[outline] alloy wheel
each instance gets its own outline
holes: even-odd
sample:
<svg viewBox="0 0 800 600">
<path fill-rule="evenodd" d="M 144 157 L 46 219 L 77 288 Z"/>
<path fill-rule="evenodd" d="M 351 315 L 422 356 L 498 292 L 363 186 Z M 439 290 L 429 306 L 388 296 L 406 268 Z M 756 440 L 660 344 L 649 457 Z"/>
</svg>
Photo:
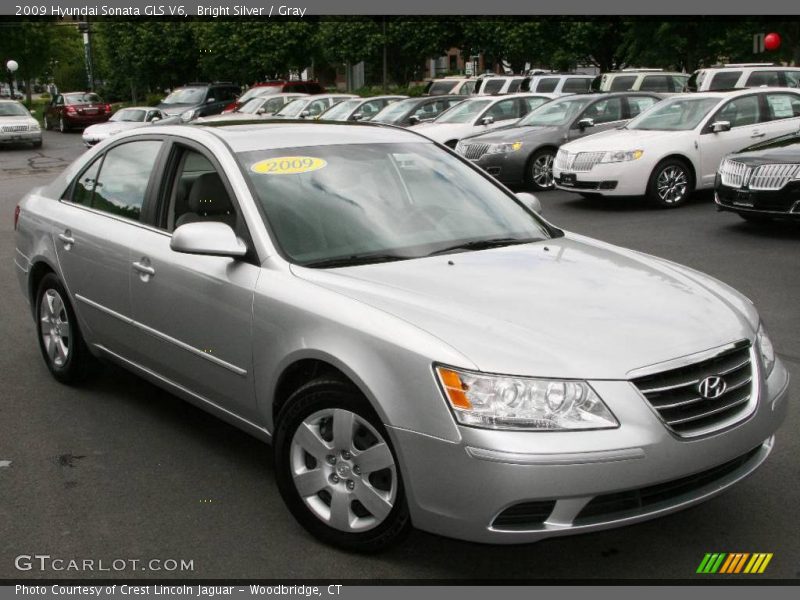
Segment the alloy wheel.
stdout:
<svg viewBox="0 0 800 600">
<path fill-rule="evenodd" d="M 59 368 L 64 367 L 69 357 L 73 338 L 65 304 L 57 289 L 47 289 L 44 294 L 40 308 L 40 330 L 46 355 L 53 366 Z"/>
<path fill-rule="evenodd" d="M 680 202 L 685 199 L 688 190 L 689 180 L 688 176 L 685 170 L 676 165 L 670 165 L 663 169 L 658 175 L 656 181 L 656 189 L 659 199 L 666 204 L 675 204 Z"/>
<path fill-rule="evenodd" d="M 315 412 L 302 421 L 292 437 L 290 448 L 290 471 L 295 488 L 305 504 L 317 518 L 332 528 L 349 533 L 363 532 L 375 528 L 387 518 L 397 501 L 398 477 L 395 462 L 389 446 L 380 433 L 366 420 L 355 413 L 342 408 L 333 408 Z"/>
<path fill-rule="evenodd" d="M 543 189 L 548 189 L 554 186 L 553 168 L 554 154 L 550 153 L 544 153 L 535 158 L 532 163 L 531 170 L 531 179 L 536 185 Z"/>
</svg>

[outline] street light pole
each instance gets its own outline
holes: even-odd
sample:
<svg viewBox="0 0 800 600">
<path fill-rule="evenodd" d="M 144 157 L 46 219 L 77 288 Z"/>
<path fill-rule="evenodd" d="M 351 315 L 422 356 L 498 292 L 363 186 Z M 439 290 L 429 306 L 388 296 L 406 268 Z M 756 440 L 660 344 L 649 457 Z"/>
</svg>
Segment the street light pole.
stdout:
<svg viewBox="0 0 800 600">
<path fill-rule="evenodd" d="M 14 98 L 14 73 L 18 70 L 19 66 L 15 60 L 12 59 L 7 61 L 6 67 L 9 72 L 11 76 L 10 81 L 10 94 L 12 101 Z"/>
</svg>

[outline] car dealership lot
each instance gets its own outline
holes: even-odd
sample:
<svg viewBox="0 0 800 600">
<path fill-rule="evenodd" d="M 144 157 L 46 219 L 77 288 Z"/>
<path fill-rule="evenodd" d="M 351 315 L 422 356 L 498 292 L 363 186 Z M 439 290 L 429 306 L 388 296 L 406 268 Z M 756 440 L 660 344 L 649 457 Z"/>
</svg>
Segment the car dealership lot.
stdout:
<svg viewBox="0 0 800 600">
<path fill-rule="evenodd" d="M 380 556 L 352 556 L 320 545 L 296 525 L 281 501 L 274 483 L 268 447 L 125 372 L 109 367 L 81 389 L 65 388 L 50 378 L 37 350 L 33 326 L 13 274 L 12 208 L 27 189 L 46 182 L 82 151 L 80 134 L 45 133 L 43 150 L 11 149 L 0 152 L 0 254 L 0 292 L 4 301 L 0 332 L 8 345 L 0 360 L 4 381 L 0 415 L 0 461 L 11 461 L 11 467 L 0 468 L 0 577 L 56 576 L 60 573 L 17 572 L 13 560 L 18 554 L 48 554 L 65 558 L 167 558 L 193 560 L 195 577 L 486 578 L 692 577 L 705 552 L 775 552 L 766 576 L 797 577 L 800 566 L 792 561 L 800 546 L 791 526 L 800 516 L 797 504 L 797 410 L 792 410 L 778 437 L 776 449 L 762 470 L 724 495 L 694 509 L 637 526 L 520 547 L 479 546 L 413 532 L 407 542 Z M 541 194 L 545 217 L 568 229 L 687 264 L 722 279 L 754 299 L 786 364 L 795 377 L 792 387 L 796 398 L 800 368 L 800 327 L 796 305 L 800 290 L 796 255 L 800 234 L 798 227 L 753 228 L 734 215 L 716 213 L 708 196 L 697 198 L 681 211 L 653 211 L 641 200 L 585 200 L 564 191 Z M 153 578 L 187 573 L 139 573 Z"/>
</svg>

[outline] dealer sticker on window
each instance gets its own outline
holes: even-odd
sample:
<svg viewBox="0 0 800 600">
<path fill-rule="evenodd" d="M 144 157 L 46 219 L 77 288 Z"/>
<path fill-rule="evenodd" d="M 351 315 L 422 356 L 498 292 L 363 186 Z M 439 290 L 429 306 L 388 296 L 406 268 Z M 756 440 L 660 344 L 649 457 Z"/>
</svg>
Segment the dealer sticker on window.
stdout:
<svg viewBox="0 0 800 600">
<path fill-rule="evenodd" d="M 282 156 L 263 160 L 255 163 L 250 167 L 250 171 L 260 174 L 280 175 L 291 174 L 300 174 L 315 171 L 326 167 L 328 163 L 324 159 L 304 156 Z"/>
</svg>

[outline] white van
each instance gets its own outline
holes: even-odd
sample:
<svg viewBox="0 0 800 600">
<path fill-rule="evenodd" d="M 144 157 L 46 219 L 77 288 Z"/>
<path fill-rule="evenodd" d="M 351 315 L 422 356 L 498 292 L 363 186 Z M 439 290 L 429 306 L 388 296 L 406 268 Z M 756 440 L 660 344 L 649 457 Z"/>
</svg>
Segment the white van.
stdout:
<svg viewBox="0 0 800 600">
<path fill-rule="evenodd" d="M 764 87 L 786 87 L 795 88 L 800 87 L 800 68 L 778 66 L 771 63 L 742 63 L 740 64 L 726 64 L 722 67 L 716 67 L 700 69 L 692 74 L 687 83 L 687 91 L 714 91 L 741 88 Z"/>
</svg>

